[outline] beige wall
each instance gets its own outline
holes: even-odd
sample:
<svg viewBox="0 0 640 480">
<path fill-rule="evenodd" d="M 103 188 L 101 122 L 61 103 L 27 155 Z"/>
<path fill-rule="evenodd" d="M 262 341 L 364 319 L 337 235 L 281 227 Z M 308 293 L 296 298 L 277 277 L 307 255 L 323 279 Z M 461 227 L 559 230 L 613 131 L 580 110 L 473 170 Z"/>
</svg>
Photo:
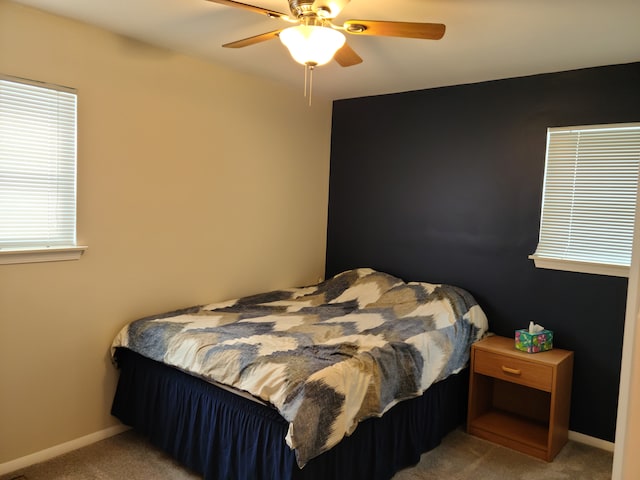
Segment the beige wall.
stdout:
<svg viewBox="0 0 640 480">
<path fill-rule="evenodd" d="M 78 166 L 78 241 L 90 247 L 80 261 L 0 266 L 0 464 L 102 430 L 117 423 L 108 413 L 117 375 L 108 356 L 110 341 L 124 323 L 147 314 L 244 295 L 273 288 L 311 283 L 323 274 L 327 212 L 331 105 L 314 98 L 314 108 L 308 108 L 299 92 L 171 52 L 146 46 L 95 28 L 0 0 L 0 73 L 77 87 L 79 99 Z"/>
</svg>

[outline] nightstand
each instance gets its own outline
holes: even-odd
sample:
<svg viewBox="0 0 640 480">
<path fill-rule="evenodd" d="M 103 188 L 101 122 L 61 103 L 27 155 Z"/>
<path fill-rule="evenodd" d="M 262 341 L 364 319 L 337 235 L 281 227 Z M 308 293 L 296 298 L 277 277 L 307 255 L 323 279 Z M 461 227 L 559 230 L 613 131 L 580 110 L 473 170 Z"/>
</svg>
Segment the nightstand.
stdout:
<svg viewBox="0 0 640 480">
<path fill-rule="evenodd" d="M 567 442 L 574 352 L 558 349 L 532 354 L 522 352 L 515 349 L 513 338 L 491 336 L 473 344 L 471 351 L 470 382 L 467 427 L 468 433 L 550 462 Z"/>
</svg>

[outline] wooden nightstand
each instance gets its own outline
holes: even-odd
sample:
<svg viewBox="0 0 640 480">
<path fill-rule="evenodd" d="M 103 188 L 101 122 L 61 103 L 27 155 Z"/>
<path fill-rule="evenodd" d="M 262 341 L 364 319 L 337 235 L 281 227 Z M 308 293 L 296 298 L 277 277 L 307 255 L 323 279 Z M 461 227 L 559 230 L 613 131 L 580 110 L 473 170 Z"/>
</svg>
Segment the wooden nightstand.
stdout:
<svg viewBox="0 0 640 480">
<path fill-rule="evenodd" d="M 513 338 L 491 336 L 472 345 L 467 430 L 471 434 L 550 462 L 567 442 L 574 352 L 558 349 L 532 354 L 521 352 L 515 349 Z"/>
</svg>

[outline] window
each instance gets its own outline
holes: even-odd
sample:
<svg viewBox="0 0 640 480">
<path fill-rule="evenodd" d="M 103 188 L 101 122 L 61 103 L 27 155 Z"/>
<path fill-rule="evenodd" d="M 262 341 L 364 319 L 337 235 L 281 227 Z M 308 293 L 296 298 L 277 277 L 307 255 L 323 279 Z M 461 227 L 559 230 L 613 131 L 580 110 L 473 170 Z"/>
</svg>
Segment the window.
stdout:
<svg viewBox="0 0 640 480">
<path fill-rule="evenodd" d="M 76 92 L 72 89 L 8 77 L 0 75 L 0 263 L 16 263 L 73 259 L 79 257 L 85 248 L 76 246 Z"/>
<path fill-rule="evenodd" d="M 628 276 L 632 250 L 640 159 L 640 123 L 556 128 L 548 128 L 546 163 L 539 242 L 535 253 L 531 256 L 537 267 L 618 276 Z"/>
</svg>

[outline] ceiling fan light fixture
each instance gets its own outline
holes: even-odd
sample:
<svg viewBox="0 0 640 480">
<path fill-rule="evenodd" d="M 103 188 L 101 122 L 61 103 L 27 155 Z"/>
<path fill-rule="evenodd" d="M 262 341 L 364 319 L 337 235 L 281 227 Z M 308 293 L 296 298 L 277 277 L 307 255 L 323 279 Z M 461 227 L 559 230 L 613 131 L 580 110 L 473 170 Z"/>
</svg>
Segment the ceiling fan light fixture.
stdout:
<svg viewBox="0 0 640 480">
<path fill-rule="evenodd" d="M 343 34 L 329 27 L 313 25 L 299 25 L 294 27 L 290 27 L 280 32 L 279 36 L 282 43 L 286 46 L 294 60 L 304 65 L 314 66 L 323 65 L 329 62 L 335 54 L 345 43 L 345 38 Z"/>
</svg>

